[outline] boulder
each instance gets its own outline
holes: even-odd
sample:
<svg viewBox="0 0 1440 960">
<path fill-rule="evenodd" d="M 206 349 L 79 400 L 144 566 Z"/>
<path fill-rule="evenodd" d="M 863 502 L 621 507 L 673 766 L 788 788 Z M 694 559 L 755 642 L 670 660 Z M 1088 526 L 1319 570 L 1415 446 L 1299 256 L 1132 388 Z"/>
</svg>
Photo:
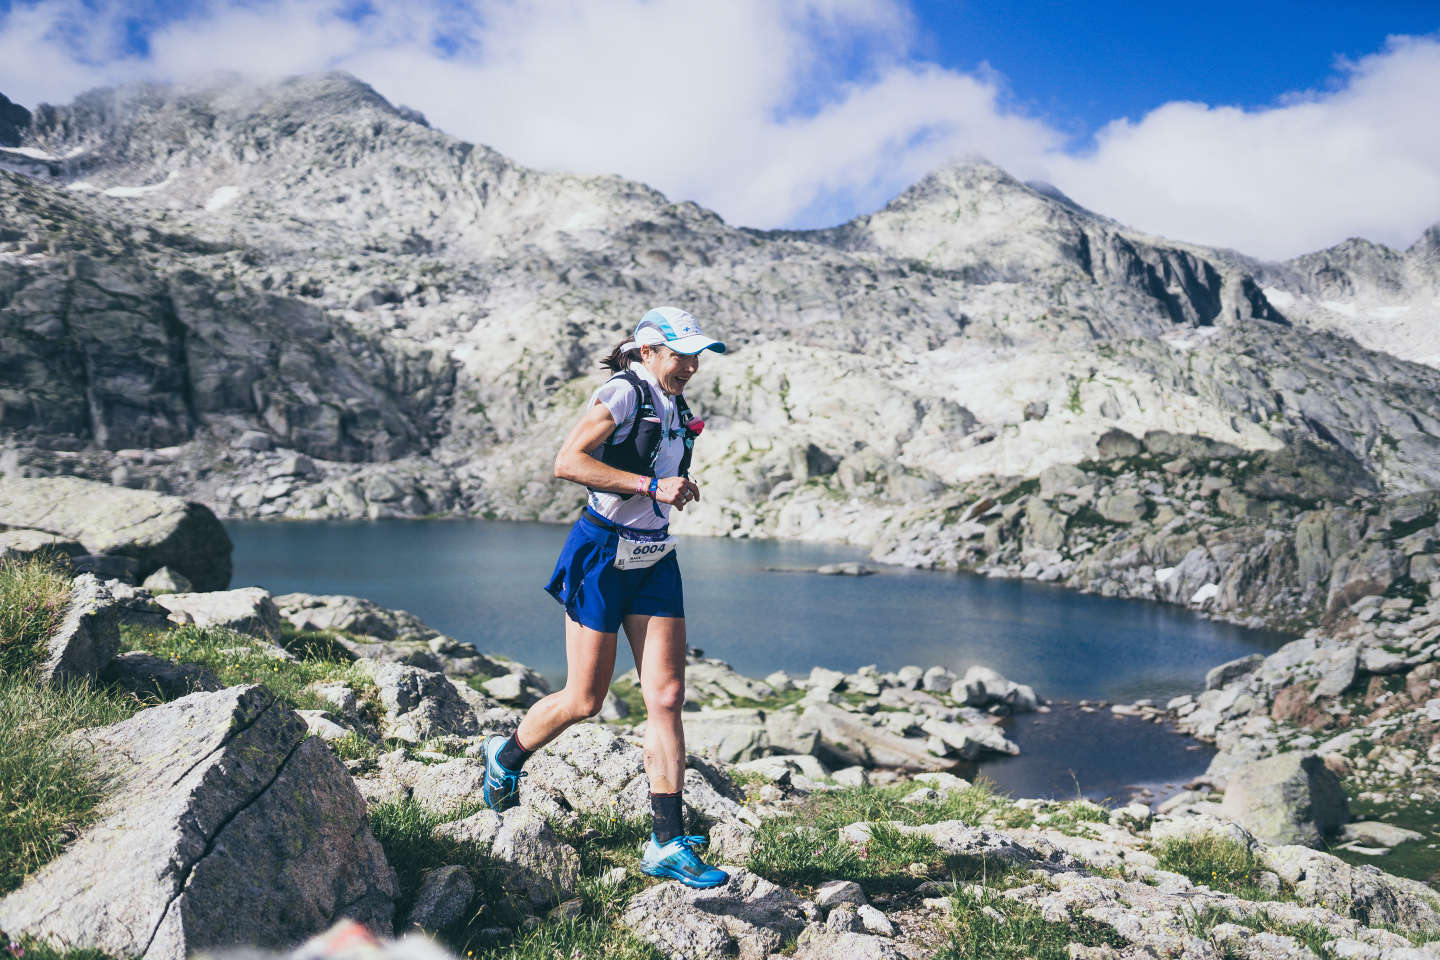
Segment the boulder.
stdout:
<svg viewBox="0 0 1440 960">
<path fill-rule="evenodd" d="M 221 523 L 207 506 L 150 491 L 121 488 L 73 477 L 28 478 L 0 476 L 0 525 L 44 531 L 82 544 L 89 554 L 119 554 L 137 560 L 137 577 L 144 578 L 165 565 L 181 573 L 201 591 L 225 590 L 230 583 L 232 544 Z"/>
<path fill-rule="evenodd" d="M 807 707 L 800 718 L 800 726 L 817 732 L 819 740 L 816 752 L 832 767 L 845 767 L 855 765 L 893 767 L 909 770 L 927 771 L 948 770 L 954 762 L 936 756 L 927 750 L 924 740 L 901 737 L 871 725 L 859 716 L 832 705 L 815 703 Z"/>
<path fill-rule="evenodd" d="M 502 706 L 462 683 L 437 672 L 401 664 L 362 660 L 359 665 L 375 680 L 385 714 L 382 723 L 383 735 L 414 743 L 445 734 L 467 737 L 476 736 L 483 731 L 511 733 L 519 721 L 518 713 Z"/>
<path fill-rule="evenodd" d="M 1349 817 L 1348 802 L 1339 779 L 1317 754 L 1289 751 L 1239 768 L 1231 774 L 1220 813 L 1242 826 L 1258 839 L 1271 844 L 1301 844 L 1312 847 L 1319 847 L 1326 836 L 1338 830 Z"/>
<path fill-rule="evenodd" d="M 337 641 L 358 658 L 401 663 L 426 669 L 461 674 L 480 673 L 491 676 L 519 672 L 524 684 L 548 693 L 544 680 L 519 664 L 480 656 L 472 648 L 428 626 L 417 617 L 403 610 L 391 610 L 364 598 L 342 595 L 320 595 L 293 593 L 274 597 L 281 616 L 298 630 L 335 632 Z"/>
<path fill-rule="evenodd" d="M 832 880 L 817 886 L 815 890 L 814 901 L 817 907 L 825 909 L 841 904 L 849 904 L 856 905 L 867 904 L 868 900 L 859 884 L 853 881 L 843 880 Z"/>
<path fill-rule="evenodd" d="M 90 574 L 83 574 L 71 581 L 70 596 L 65 615 L 58 630 L 46 642 L 46 658 L 39 669 L 39 676 L 46 682 L 61 677 L 95 677 L 104 669 L 119 649 L 119 606 L 109 588 Z"/>
<path fill-rule="evenodd" d="M 0 560 L 28 558 L 34 556 L 57 557 L 75 557 L 84 555 L 87 551 L 79 541 L 40 530 L 16 529 L 0 530 Z"/>
<path fill-rule="evenodd" d="M 814 928 L 805 931 L 799 939 L 794 956 L 795 960 L 908 960 L 908 955 L 900 950 L 891 939 L 864 933 L 832 931 L 828 929 Z"/>
<path fill-rule="evenodd" d="M 176 571 L 167 566 L 161 568 L 148 576 L 141 586 L 155 593 L 187 593 L 193 590 L 193 586 L 189 580 Z"/>
<path fill-rule="evenodd" d="M 463 918 L 474 892 L 474 884 L 467 869 L 459 865 L 449 865 L 427 870 L 421 874 L 419 887 L 408 915 L 398 927 L 434 932 L 442 929 Z"/>
<path fill-rule="evenodd" d="M 1431 932 L 1440 927 L 1440 902 L 1433 889 L 1418 881 L 1387 874 L 1372 865 L 1351 865 L 1330 854 L 1299 845 L 1263 847 L 1259 852 L 1266 866 L 1281 878 L 1294 885 L 1296 898 L 1303 903 L 1325 906 L 1343 915 L 1354 916 L 1367 925 L 1391 924 L 1412 932 Z"/>
<path fill-rule="evenodd" d="M 1137 523 L 1144 519 L 1149 509 L 1149 501 L 1142 495 L 1135 492 L 1121 492 L 1098 498 L 1094 509 L 1105 519 L 1116 524 L 1130 524 Z"/>
<path fill-rule="evenodd" d="M 749 709 L 705 710 L 686 716 L 686 745 L 688 749 L 727 764 L 751 760 L 771 752 L 764 711 Z"/>
<path fill-rule="evenodd" d="M 157 698 L 163 701 L 173 700 L 197 692 L 213 692 L 224 688 L 224 684 L 208 670 L 197 665 L 173 661 L 141 651 L 128 651 L 115 656 L 101 674 L 102 679 L 115 684 L 144 700 Z"/>
<path fill-rule="evenodd" d="M 579 857 L 575 850 L 559 840 L 544 818 L 524 805 L 506 811 L 491 846 L 490 856 L 499 862 L 507 889 L 524 894 L 533 905 L 553 904 L 574 896 L 580 876 Z"/>
<path fill-rule="evenodd" d="M 1257 670 L 1264 663 L 1264 656 L 1260 654 L 1252 654 L 1222 664 L 1208 671 L 1205 678 L 1205 690 L 1212 690 L 1218 689 L 1242 677 L 1247 676 Z"/>
<path fill-rule="evenodd" d="M 396 880 L 368 826 L 365 804 L 342 765 L 320 740 L 307 737 L 303 721 L 259 686 L 246 686 L 192 695 L 144 711 L 119 724 L 80 732 L 75 738 L 91 750 L 107 779 L 110 798 L 99 808 L 99 821 L 0 903 L 0 926 L 12 936 L 31 936 L 67 950 L 92 948 L 110 955 L 179 960 L 196 951 L 241 943 L 263 947 L 290 947 L 347 915 L 386 935 L 391 929 Z"/>
<path fill-rule="evenodd" d="M 682 957 L 686 960 L 720 960 L 737 957 L 741 960 L 764 960 L 802 932 L 809 921 L 818 920 L 818 912 L 813 904 L 747 870 L 731 867 L 729 882 L 711 890 L 694 890 L 675 882 L 654 885 L 631 900 L 619 922 L 645 941 L 652 943 L 667 957 Z"/>
<path fill-rule="evenodd" d="M 739 674 L 727 663 L 717 659 L 692 657 L 687 660 L 685 677 L 687 687 L 694 689 L 700 700 L 739 698 L 755 700 L 766 700 L 774 696 L 777 690 L 769 683 L 756 680 Z"/>
<path fill-rule="evenodd" d="M 199 627 L 218 627 L 249 635 L 275 644 L 281 637 L 279 612 L 269 593 L 261 588 L 250 588 L 212 592 L 163 594 L 155 598 L 155 602 L 171 612 L 171 620 L 184 624 L 193 624 Z"/>
<path fill-rule="evenodd" d="M 998 726 L 982 721 L 959 723 L 931 718 L 922 722 L 919 729 L 940 739 L 956 755 L 966 760 L 975 760 L 984 751 L 1002 755 L 1018 755 L 1021 749 L 1006 737 Z"/>
<path fill-rule="evenodd" d="M 1097 449 L 1099 457 L 1103 460 L 1127 458 L 1137 456 L 1142 452 L 1142 446 L 1140 440 L 1127 432 L 1113 427 L 1097 438 Z"/>
</svg>

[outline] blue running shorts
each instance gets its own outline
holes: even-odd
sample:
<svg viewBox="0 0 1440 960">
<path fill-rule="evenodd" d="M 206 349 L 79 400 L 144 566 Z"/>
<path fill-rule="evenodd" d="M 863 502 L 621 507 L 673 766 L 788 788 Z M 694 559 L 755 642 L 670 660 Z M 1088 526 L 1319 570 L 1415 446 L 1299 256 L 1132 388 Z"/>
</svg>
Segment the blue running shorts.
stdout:
<svg viewBox="0 0 1440 960">
<path fill-rule="evenodd" d="M 624 617 L 629 614 L 684 618 L 682 581 L 675 550 L 651 567 L 638 570 L 620 570 L 613 567 L 619 536 L 617 529 L 606 529 L 590 519 L 588 509 L 571 529 L 545 590 L 563 605 L 569 617 L 584 626 L 602 633 L 618 633 Z M 664 536 L 664 531 L 644 531 L 622 528 L 631 537 Z"/>
</svg>

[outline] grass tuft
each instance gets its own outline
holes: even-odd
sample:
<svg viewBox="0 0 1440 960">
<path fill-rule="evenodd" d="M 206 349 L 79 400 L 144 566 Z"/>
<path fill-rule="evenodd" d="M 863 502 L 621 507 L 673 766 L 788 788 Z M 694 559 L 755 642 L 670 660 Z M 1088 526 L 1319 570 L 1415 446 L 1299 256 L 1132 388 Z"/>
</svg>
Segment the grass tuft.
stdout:
<svg viewBox="0 0 1440 960">
<path fill-rule="evenodd" d="M 904 803 L 902 798 L 914 787 L 909 785 L 852 788 L 815 794 L 789 815 L 767 819 L 757 831 L 755 848 L 748 865 L 752 871 L 780 884 L 812 886 L 831 879 L 851 879 L 872 891 L 912 888 L 930 877 L 961 878 L 989 883 L 1004 882 L 1015 870 L 1009 863 L 943 856 L 926 836 L 902 832 L 894 823 L 916 826 L 950 820 L 993 823 L 1025 818 L 986 780 L 927 803 Z M 840 828 L 859 821 L 871 824 L 869 838 L 862 844 L 852 844 L 840 836 Z"/>
<path fill-rule="evenodd" d="M 340 682 L 360 694 L 361 703 L 368 704 L 375 720 L 379 714 L 378 691 L 371 679 L 352 661 L 332 659 L 324 655 L 324 646 L 318 643 L 295 643 L 301 655 L 294 661 L 277 656 L 272 647 L 250 636 L 221 628 L 188 625 L 166 630 L 145 630 L 123 626 L 121 631 L 122 649 L 141 650 L 176 661 L 202 666 L 217 676 L 226 686 L 255 683 L 263 685 L 283 703 L 295 709 L 331 710 L 334 706 L 328 701 L 304 689 L 313 682 Z"/>
<path fill-rule="evenodd" d="M 1011 900 L 992 892 L 960 889 L 952 897 L 951 935 L 949 942 L 937 952 L 936 960 L 1069 960 L 1069 944 L 1078 943 L 1088 947 L 1107 946 L 1117 948 L 1128 946 L 1128 942 L 1108 926 L 1083 916 L 1072 916 L 1067 923 L 1046 920 L 1037 909 Z"/>
<path fill-rule="evenodd" d="M 29 673 L 45 661 L 47 639 L 60 627 L 70 596 L 70 579 L 42 558 L 32 558 L 0 562 L 0 674 Z"/>
<path fill-rule="evenodd" d="M 1263 863 L 1247 845 L 1237 840 L 1214 833 L 1202 833 L 1189 836 L 1166 838 L 1156 852 L 1159 868 L 1187 876 L 1194 883 L 1252 900 L 1275 900 L 1277 895 L 1259 886 L 1259 878 L 1264 869 Z"/>
<path fill-rule="evenodd" d="M 94 817 L 95 809 L 105 797 L 104 785 L 88 753 L 69 742 L 68 735 L 79 728 L 106 725 L 125 719 L 141 707 L 133 698 L 81 680 L 39 685 L 20 675 L 0 675 L 0 895 L 18 887 L 25 877 L 54 858 Z"/>
</svg>

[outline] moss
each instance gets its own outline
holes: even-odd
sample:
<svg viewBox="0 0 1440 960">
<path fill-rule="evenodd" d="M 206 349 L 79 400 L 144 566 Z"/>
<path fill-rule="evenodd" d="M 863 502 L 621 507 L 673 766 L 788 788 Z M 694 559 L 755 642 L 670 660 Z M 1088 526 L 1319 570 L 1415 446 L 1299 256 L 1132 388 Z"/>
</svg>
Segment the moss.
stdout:
<svg viewBox="0 0 1440 960">
<path fill-rule="evenodd" d="M 1040 488 L 1039 478 L 1035 477 L 1021 481 L 1000 494 L 995 500 L 1000 504 L 1010 504 L 1023 497 L 1037 494 Z"/>
</svg>

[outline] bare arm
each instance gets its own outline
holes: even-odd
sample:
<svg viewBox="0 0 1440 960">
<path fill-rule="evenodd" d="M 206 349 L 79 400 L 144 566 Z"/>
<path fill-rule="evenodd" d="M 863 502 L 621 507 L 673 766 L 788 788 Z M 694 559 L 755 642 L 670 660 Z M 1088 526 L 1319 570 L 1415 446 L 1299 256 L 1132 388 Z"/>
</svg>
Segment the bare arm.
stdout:
<svg viewBox="0 0 1440 960">
<path fill-rule="evenodd" d="M 608 408 L 598 401 L 588 409 L 563 442 L 554 462 L 554 477 L 575 482 L 592 489 L 625 494 L 640 493 L 646 496 L 650 477 L 615 469 L 586 452 L 606 440 L 617 426 Z M 686 502 L 699 499 L 699 485 L 680 477 L 660 478 L 656 499 L 682 510 Z"/>
</svg>

